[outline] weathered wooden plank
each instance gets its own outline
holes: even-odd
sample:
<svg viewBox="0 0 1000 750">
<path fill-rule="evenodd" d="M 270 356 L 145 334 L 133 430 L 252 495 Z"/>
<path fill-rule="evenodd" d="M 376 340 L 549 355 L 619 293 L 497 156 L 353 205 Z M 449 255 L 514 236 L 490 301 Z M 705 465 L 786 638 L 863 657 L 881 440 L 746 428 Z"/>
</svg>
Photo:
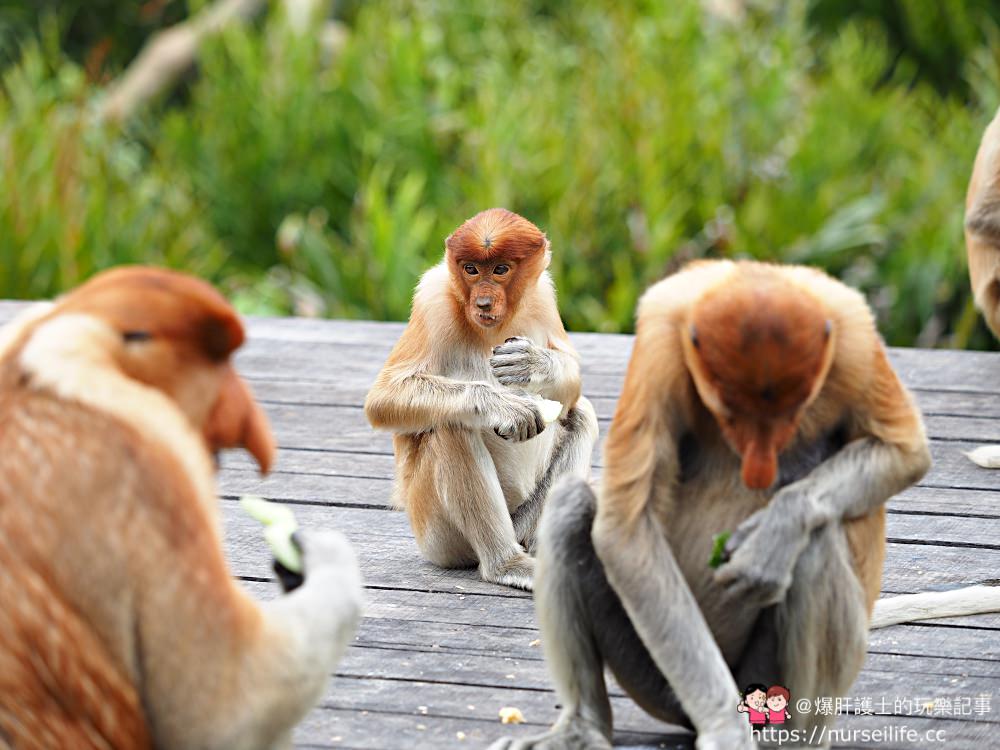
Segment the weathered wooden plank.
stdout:
<svg viewBox="0 0 1000 750">
<path fill-rule="evenodd" d="M 391 479 L 393 475 L 393 461 L 391 453 L 363 451 L 330 451 L 300 448 L 279 448 L 276 466 L 280 472 L 338 476 L 349 476 Z M 920 483 L 922 487 L 1000 491 L 1000 471 L 984 469 L 971 463 L 964 454 L 978 446 L 974 443 L 931 440 L 933 463 L 930 471 Z M 224 456 L 223 467 L 254 470 L 255 465 L 250 457 L 241 452 L 230 452 Z M 600 445 L 594 455 L 594 469 L 599 468 Z"/>
<path fill-rule="evenodd" d="M 357 547 L 368 586 L 366 617 L 321 706 L 311 713 L 295 735 L 299 746 L 404 748 L 482 746 L 502 734 L 532 734 L 553 721 L 557 710 L 537 640 L 531 596 L 480 582 L 474 571 L 441 571 L 421 559 L 403 514 L 386 510 L 393 470 L 389 437 L 369 430 L 361 409 L 363 397 L 403 326 L 399 324 L 283 319 L 252 319 L 249 342 L 237 360 L 270 413 L 281 445 L 280 472 L 260 480 L 245 456 L 227 456 L 220 478 L 220 491 L 233 495 L 252 492 L 293 502 L 304 527 L 341 527 Z M 906 592 L 994 577 L 1000 565 L 1000 474 L 973 467 L 962 453 L 983 442 L 1000 442 L 1000 355 L 894 349 L 889 354 L 926 415 L 936 465 L 923 483 L 891 501 L 884 592 Z M 966 697 L 981 691 L 996 695 L 1000 657 L 995 636 L 1000 627 L 999 615 L 980 616 L 894 627 L 872 633 L 868 661 L 851 694 L 858 696 Z M 583 361 L 585 393 L 593 399 L 605 430 L 614 409 L 633 339 L 627 336 L 572 334 Z M 837 726 L 852 728 L 896 726 L 945 730 L 949 748 L 1000 747 L 1000 724 L 990 715 L 972 721 L 908 716 L 842 718 Z M 270 579 L 269 556 L 257 527 L 226 498 L 221 503 L 228 552 L 236 575 Z M 690 736 L 652 722 L 613 686 L 612 693 L 620 741 L 640 743 L 642 747 L 691 747 Z M 526 710 L 528 725 L 502 728 L 495 711 L 508 703 Z M 276 595 L 274 584 L 249 580 L 245 585 L 264 598 Z M 0 302 L 0 323 L 21 305 Z M 901 741 L 890 746 L 923 747 L 920 742 Z M 594 455 L 595 477 L 600 474 L 600 451 Z"/>
<path fill-rule="evenodd" d="M 358 637 L 330 685 L 323 706 L 369 713 L 373 722 L 394 713 L 410 717 L 427 727 L 441 719 L 462 721 L 480 720 L 487 725 L 495 724 L 496 711 L 503 705 L 516 705 L 526 712 L 530 727 L 544 726 L 556 718 L 556 699 L 548 689 L 540 653 L 527 641 L 530 631 L 513 640 L 518 653 L 512 654 L 501 627 L 467 626 L 456 627 L 421 621 L 381 621 L 370 609 Z M 991 671 L 983 672 L 983 659 L 960 660 L 902 659 L 895 653 L 881 654 L 874 643 L 866 668 L 849 695 L 872 699 L 875 705 L 884 696 L 891 707 L 896 698 L 923 701 L 934 698 L 975 696 L 996 684 L 996 663 L 986 662 Z M 655 731 L 656 725 L 625 698 L 619 688 L 611 686 L 617 724 L 624 731 Z M 919 638 L 909 645 L 898 643 L 913 626 L 902 626 L 905 635 L 891 644 L 897 651 L 920 650 Z M 923 678 L 926 670 L 935 670 L 939 682 L 930 686 Z M 839 723 L 850 727 L 854 717 L 846 717 Z M 900 681 L 902 674 L 914 674 L 905 683 Z M 370 592 L 377 600 L 388 592 Z M 398 643 L 399 635 L 404 633 L 404 642 Z"/>
<path fill-rule="evenodd" d="M 328 321 L 288 318 L 248 318 L 251 348 L 256 341 L 265 342 L 275 359 L 282 359 L 287 348 L 316 355 L 310 360 L 318 365 L 332 362 L 343 363 L 344 357 L 330 358 L 330 346 L 356 346 L 360 352 L 370 352 L 374 358 L 384 357 L 402 329 L 402 324 L 361 321 Z M 1000 393 L 1000 358 L 990 352 L 960 352 L 944 350 L 890 349 L 892 362 L 906 383 L 915 388 L 978 393 Z M 632 344 L 632 337 L 623 335 L 572 333 L 574 343 L 587 360 L 599 364 L 608 363 L 612 368 L 609 372 L 619 373 Z M 0 304 L 0 323 L 5 322 L 18 310 L 24 307 L 26 303 L 4 302 Z M 284 376 L 300 370 L 289 367 L 284 370 Z M 317 367 L 322 372 L 336 374 L 325 367 Z"/>
<path fill-rule="evenodd" d="M 227 467 L 220 474 L 219 486 L 223 495 L 260 494 L 277 500 L 308 502 L 329 505 L 346 505 L 362 507 L 384 508 L 389 506 L 391 477 L 372 478 L 304 473 L 297 474 L 276 472 L 262 478 L 255 469 Z M 1000 517 L 1000 492 L 984 490 L 964 490 L 918 486 L 907 490 L 889 502 L 890 513 L 905 512 L 932 515 L 948 515 L 990 518 Z M 930 518 L 925 521 L 933 529 L 934 520 Z M 594 470 L 595 480 L 600 474 L 599 470 Z"/>
<path fill-rule="evenodd" d="M 472 571 L 444 571 L 423 560 L 412 538 L 405 514 L 368 509 L 295 505 L 295 512 L 303 528 L 335 527 L 341 529 L 355 545 L 364 563 L 368 584 L 425 591 L 453 591 L 456 585 L 465 586 L 466 590 L 508 596 L 519 595 L 512 590 L 479 582 Z M 932 544 L 891 543 L 887 544 L 887 558 L 883 583 L 886 591 L 909 592 L 925 590 L 930 586 L 966 583 L 992 578 L 1000 568 L 1000 549 Z M 270 559 L 260 535 L 259 526 L 240 511 L 233 501 L 222 500 L 227 550 L 235 573 L 247 577 L 269 577 Z"/>
<path fill-rule="evenodd" d="M 280 445 L 287 448 L 303 448 L 335 451 L 340 450 L 354 452 L 361 451 L 386 454 L 392 453 L 390 432 L 372 430 L 362 410 L 358 406 L 264 402 L 265 407 Z M 929 437 L 934 438 L 939 452 L 955 450 L 947 442 L 962 441 L 971 445 L 989 442 L 1000 442 L 1000 419 L 945 416 L 928 416 L 926 420 Z M 600 415 L 601 442 L 595 450 L 594 463 L 598 464 L 612 414 L 610 410 L 606 415 Z M 607 405 L 607 399 L 598 401 Z"/>
</svg>

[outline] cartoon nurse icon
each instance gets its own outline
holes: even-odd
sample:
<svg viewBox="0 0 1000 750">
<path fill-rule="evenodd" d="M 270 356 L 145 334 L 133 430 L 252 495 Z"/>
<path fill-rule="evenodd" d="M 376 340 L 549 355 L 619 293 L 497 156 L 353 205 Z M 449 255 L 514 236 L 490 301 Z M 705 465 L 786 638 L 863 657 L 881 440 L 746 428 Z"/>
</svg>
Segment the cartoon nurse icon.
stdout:
<svg viewBox="0 0 1000 750">
<path fill-rule="evenodd" d="M 783 724 L 786 720 L 791 718 L 791 714 L 786 710 L 790 699 L 790 693 L 788 689 L 779 685 L 773 685 L 766 691 L 766 702 L 768 718 L 768 724 Z"/>
<path fill-rule="evenodd" d="M 748 713 L 749 723 L 754 727 L 761 727 L 766 723 L 767 717 L 765 710 L 768 692 L 765 685 L 758 683 L 754 683 L 747 686 L 743 693 L 743 699 L 736 709 L 742 713 Z"/>
</svg>

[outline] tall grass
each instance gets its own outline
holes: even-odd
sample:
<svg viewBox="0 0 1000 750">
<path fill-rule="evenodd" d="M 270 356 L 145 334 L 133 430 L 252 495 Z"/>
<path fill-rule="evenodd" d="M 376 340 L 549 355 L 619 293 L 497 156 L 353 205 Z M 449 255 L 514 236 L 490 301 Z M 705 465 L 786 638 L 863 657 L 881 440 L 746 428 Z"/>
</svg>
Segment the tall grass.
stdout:
<svg viewBox="0 0 1000 750">
<path fill-rule="evenodd" d="M 568 325 L 577 330 L 630 330 L 636 298 L 647 285 L 686 260 L 701 257 L 747 257 L 818 264 L 866 291 L 892 344 L 987 345 L 989 339 L 969 312 L 961 233 L 963 192 L 980 134 L 998 102 L 997 67 L 992 50 L 982 49 L 963 73 L 973 97 L 962 103 L 891 73 L 890 47 L 880 32 L 863 23 L 849 24 L 829 42 L 816 39 L 807 22 L 805 2 L 754 3 L 744 21 L 736 25 L 704 14 L 701 3 L 529 2 L 479 3 L 376 1 L 359 4 L 346 45 L 331 62 L 314 38 L 291 33 L 278 12 L 258 26 L 230 31 L 207 48 L 186 102 L 157 108 L 123 135 L 87 124 L 95 91 L 69 63 L 35 45 L 6 73 L 0 98 L 0 295 L 47 295 L 114 261 L 149 260 L 187 267 L 223 283 L 245 310 L 403 319 L 417 274 L 440 256 L 445 235 L 470 214 L 502 204 L 538 222 L 552 240 L 561 308 Z"/>
</svg>

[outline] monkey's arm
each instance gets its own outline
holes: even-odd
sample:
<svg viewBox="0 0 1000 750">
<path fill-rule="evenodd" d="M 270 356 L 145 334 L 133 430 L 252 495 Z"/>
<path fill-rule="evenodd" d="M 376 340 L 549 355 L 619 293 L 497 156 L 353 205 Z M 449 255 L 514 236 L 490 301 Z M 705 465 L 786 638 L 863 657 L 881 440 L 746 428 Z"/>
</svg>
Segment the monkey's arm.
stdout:
<svg viewBox="0 0 1000 750">
<path fill-rule="evenodd" d="M 532 398 L 486 382 L 460 381 L 428 372 L 426 363 L 431 360 L 434 344 L 420 315 L 416 311 L 408 327 L 394 348 L 386 364 L 366 398 L 365 414 L 373 427 L 407 433 L 416 433 L 447 426 L 475 429 L 492 429 L 503 437 L 516 440 L 528 439 L 544 429 L 544 421 Z"/>
<path fill-rule="evenodd" d="M 361 614 L 362 587 L 356 558 L 346 539 L 336 531 L 306 532 L 301 538 L 306 576 L 303 585 L 289 594 L 259 605 L 251 600 L 229 576 L 219 551 L 192 560 L 193 554 L 173 561 L 166 580 L 157 579 L 157 586 L 175 586 L 185 592 L 179 603 L 177 597 L 151 597 L 144 602 L 137 628 L 140 663 L 146 667 L 142 692 L 146 709 L 156 733 L 156 746 L 213 748 L 252 747 L 278 747 L 290 737 L 291 730 L 319 698 L 331 672 L 353 636 Z"/>
<path fill-rule="evenodd" d="M 662 496 L 676 483 L 678 472 L 673 406 L 686 375 L 677 339 L 657 325 L 653 331 L 640 316 L 638 337 L 606 448 L 605 475 L 592 539 L 607 576 L 642 641 L 698 731 L 699 747 L 752 748 L 748 732 L 730 703 L 738 693 L 734 679 L 669 546 L 659 518 L 669 513 L 669 499 Z"/>
<path fill-rule="evenodd" d="M 564 404 L 568 408 L 577 402 L 581 392 L 580 367 L 578 357 L 564 334 L 550 338 L 547 347 L 537 346 L 527 338 L 513 337 L 494 349 L 490 362 L 494 374 L 502 385 L 523 387 L 544 397 Z"/>
<path fill-rule="evenodd" d="M 930 467 L 930 455 L 921 418 L 888 362 L 883 348 L 879 344 L 873 364 L 873 376 L 856 401 L 855 418 L 867 435 L 853 441 L 817 467 L 806 477 L 780 490 L 763 509 L 746 519 L 727 541 L 726 548 L 731 560 L 717 571 L 716 580 L 725 585 L 751 586 L 767 591 L 764 598 L 770 601 L 780 600 L 791 581 L 792 570 L 812 531 L 828 522 L 861 518 L 880 508 L 888 499 L 920 479 Z"/>
</svg>

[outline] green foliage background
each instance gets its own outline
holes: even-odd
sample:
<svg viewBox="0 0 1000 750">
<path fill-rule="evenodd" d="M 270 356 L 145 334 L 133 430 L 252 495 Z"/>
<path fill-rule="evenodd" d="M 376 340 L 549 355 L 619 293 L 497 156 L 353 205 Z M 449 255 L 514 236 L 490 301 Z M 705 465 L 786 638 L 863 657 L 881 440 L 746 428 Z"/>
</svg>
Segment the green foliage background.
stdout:
<svg viewBox="0 0 1000 750">
<path fill-rule="evenodd" d="M 185 17 L 190 4 L 160 0 L 153 16 L 128 16 L 139 3 L 77 4 L 50 14 L 24 13 L 24 3 L 0 2 L 0 298 L 58 294 L 102 267 L 123 262 L 156 262 L 193 271 L 220 283 L 244 311 L 405 320 L 415 278 L 441 255 L 445 235 L 483 207 L 502 205 L 523 214 L 548 231 L 564 320 L 574 330 L 630 331 L 635 301 L 647 285 L 693 257 L 748 257 L 819 265 L 865 291 L 891 344 L 992 346 L 969 301 L 962 235 L 963 195 L 981 132 L 1000 102 L 995 3 L 873 2 L 841 0 L 749 2 L 744 17 L 733 22 L 706 12 L 703 3 L 528 0 L 493 2 L 371 0 L 338 6 L 349 36 L 332 60 L 314 35 L 291 32 L 279 8 L 249 27 L 231 29 L 203 49 L 197 76 L 122 130 L 96 124 L 94 113 L 107 81 L 120 71 L 155 26 Z"/>
</svg>

